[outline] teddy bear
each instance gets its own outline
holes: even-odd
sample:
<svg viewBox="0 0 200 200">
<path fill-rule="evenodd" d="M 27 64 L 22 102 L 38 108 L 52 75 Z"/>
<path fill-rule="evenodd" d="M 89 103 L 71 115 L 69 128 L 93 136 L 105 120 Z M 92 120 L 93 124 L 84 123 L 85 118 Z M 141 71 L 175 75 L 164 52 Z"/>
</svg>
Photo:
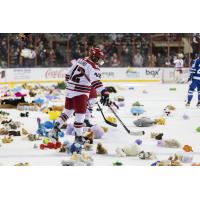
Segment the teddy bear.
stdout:
<svg viewBox="0 0 200 200">
<path fill-rule="evenodd" d="M 93 158 L 87 154 L 86 153 L 82 153 L 81 156 L 81 160 L 84 161 L 93 161 Z"/>
<path fill-rule="evenodd" d="M 117 148 L 116 151 L 117 156 L 121 157 L 130 156 L 137 156 L 141 150 L 140 149 L 139 145 L 135 144 L 130 144 L 132 145 L 121 148 Z"/>
<path fill-rule="evenodd" d="M 24 111 L 28 111 L 26 110 L 31 111 L 38 111 L 39 106 L 37 104 L 33 103 L 19 103 L 17 106 L 17 110 Z"/>
<path fill-rule="evenodd" d="M 171 162 L 170 165 L 171 166 L 182 166 L 181 162 L 182 156 L 175 154 L 174 158 L 173 156 L 171 156 L 167 159 Z"/>
<path fill-rule="evenodd" d="M 98 126 L 99 125 L 95 125 L 91 127 L 90 130 L 91 131 L 94 133 L 94 139 L 101 139 L 103 137 L 104 133 L 105 133 L 103 128 Z"/>
<path fill-rule="evenodd" d="M 22 135 L 26 135 L 31 134 L 24 128 L 23 127 L 21 131 Z"/>
<path fill-rule="evenodd" d="M 191 166 L 200 166 L 200 163 L 192 163 Z"/>
<path fill-rule="evenodd" d="M 81 154 L 76 153 L 78 152 L 73 152 L 72 156 L 71 156 L 70 160 L 77 161 L 79 161 L 81 158 Z"/>
<path fill-rule="evenodd" d="M 93 160 L 93 158 L 87 154 L 85 153 L 78 154 L 77 152 L 74 152 L 71 157 L 70 160 L 75 161 L 86 162 L 90 161 L 88 162 L 92 162 Z"/>
<path fill-rule="evenodd" d="M 97 144 L 96 153 L 99 154 L 108 154 L 107 150 L 103 147 L 101 143 L 99 143 Z"/>
<path fill-rule="evenodd" d="M 83 162 L 79 161 L 67 160 L 62 160 L 61 162 L 62 166 L 91 166 L 94 164 L 91 162 Z"/>
<path fill-rule="evenodd" d="M 118 148 L 120 147 L 116 148 L 115 152 L 116 151 L 117 156 L 122 157 L 126 157 L 126 155 L 124 151 L 123 152 L 122 148 Z"/>
<path fill-rule="evenodd" d="M 86 131 L 86 135 L 84 137 L 85 140 L 89 142 L 86 143 L 93 144 L 94 137 L 94 133 L 93 130 L 92 132 L 90 128 L 87 133 Z"/>
<path fill-rule="evenodd" d="M 181 162 L 178 160 L 174 161 L 168 160 L 164 160 L 156 162 L 156 165 L 154 166 L 182 166 Z"/>
<path fill-rule="evenodd" d="M 0 128 L 0 135 L 8 135 L 9 133 L 9 131 L 5 128 Z"/>
<path fill-rule="evenodd" d="M 10 136 L 6 137 L 8 136 L 4 136 L 4 138 L 2 138 L 2 143 L 9 143 L 13 142 L 13 138 Z"/>
<path fill-rule="evenodd" d="M 100 127 L 103 129 L 104 133 L 107 133 L 108 131 L 108 127 L 102 126 Z"/>
<path fill-rule="evenodd" d="M 193 159 L 193 156 L 189 155 L 176 154 L 173 156 L 171 156 L 170 155 L 169 160 L 173 161 L 177 161 L 177 160 L 183 163 L 191 163 Z"/>
<path fill-rule="evenodd" d="M 143 151 L 139 152 L 138 156 L 140 159 L 147 160 L 151 160 L 156 159 L 156 155 L 152 152 L 146 152 Z"/>
<path fill-rule="evenodd" d="M 87 151 L 92 151 L 93 149 L 93 145 L 88 143 L 85 143 L 84 146 L 84 150 Z"/>
<path fill-rule="evenodd" d="M 18 163 L 13 166 L 29 166 L 31 165 L 27 162 L 23 163 Z"/>
<path fill-rule="evenodd" d="M 165 146 L 171 148 L 180 148 L 181 146 L 181 145 L 177 140 L 173 139 L 168 139 L 170 140 L 165 140 Z"/>
<path fill-rule="evenodd" d="M 193 152 L 193 148 L 189 145 L 184 145 L 183 150 L 186 152 Z"/>
<path fill-rule="evenodd" d="M 30 134 L 26 135 L 26 138 L 30 141 L 42 140 L 41 139 L 41 137 L 37 134 Z"/>
<path fill-rule="evenodd" d="M 155 123 L 158 125 L 165 125 L 166 121 L 165 118 L 161 117 L 162 118 L 155 119 Z"/>
<path fill-rule="evenodd" d="M 66 147 L 63 145 L 62 145 L 59 150 L 59 152 L 63 153 L 67 151 Z"/>
<path fill-rule="evenodd" d="M 158 133 L 152 132 L 151 134 L 151 138 L 153 138 L 157 140 L 162 140 L 163 134 L 164 133 Z"/>
<path fill-rule="evenodd" d="M 93 165 L 93 158 L 85 153 L 78 154 L 77 152 L 74 152 L 71 157 L 70 160 L 64 161 L 66 160 L 62 160 L 61 162 L 62 166 L 89 166 Z"/>
<path fill-rule="evenodd" d="M 166 140 L 158 140 L 157 145 L 157 146 L 171 148 L 180 148 L 181 146 L 181 145 L 177 140 L 173 139 L 170 139 Z"/>
<path fill-rule="evenodd" d="M 176 108 L 175 107 L 171 105 L 168 105 L 164 108 L 163 113 L 164 111 L 164 115 L 168 116 L 174 111 L 175 111 Z"/>
<path fill-rule="evenodd" d="M 123 152 L 125 152 L 126 156 L 137 156 L 138 155 L 140 151 L 140 147 L 136 144 L 132 144 L 132 145 L 125 147 L 122 148 Z"/>
<path fill-rule="evenodd" d="M 67 140 L 65 140 L 61 146 L 59 152 L 65 152 L 70 153 L 70 147 L 71 145 L 69 141 Z"/>
</svg>

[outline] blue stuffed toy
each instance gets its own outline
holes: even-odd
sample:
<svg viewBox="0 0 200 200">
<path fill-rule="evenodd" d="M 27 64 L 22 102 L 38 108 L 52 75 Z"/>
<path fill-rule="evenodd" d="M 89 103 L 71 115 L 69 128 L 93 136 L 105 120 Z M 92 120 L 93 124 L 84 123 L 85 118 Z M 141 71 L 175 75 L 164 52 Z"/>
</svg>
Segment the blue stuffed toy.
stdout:
<svg viewBox="0 0 200 200">
<path fill-rule="evenodd" d="M 37 104 L 41 104 L 40 105 L 44 104 L 45 100 L 41 98 L 38 98 L 33 101 L 33 102 Z"/>
<path fill-rule="evenodd" d="M 134 107 L 132 108 L 131 109 L 131 113 L 134 115 L 140 115 L 144 113 L 145 111 L 143 108 L 139 107 Z"/>
<path fill-rule="evenodd" d="M 43 123 L 41 123 L 41 119 L 39 118 L 37 118 L 38 127 L 37 132 L 37 134 L 42 135 L 40 136 L 48 137 L 48 134 L 50 130 L 54 128 L 55 121 L 51 122 L 52 121 L 46 121 Z M 64 131 L 63 133 L 62 131 L 58 133 L 59 137 L 64 137 Z"/>
<path fill-rule="evenodd" d="M 81 153 L 82 149 L 82 148 L 81 144 L 77 143 L 73 143 L 70 147 L 70 152 L 73 154 L 75 152 L 79 154 Z"/>
</svg>

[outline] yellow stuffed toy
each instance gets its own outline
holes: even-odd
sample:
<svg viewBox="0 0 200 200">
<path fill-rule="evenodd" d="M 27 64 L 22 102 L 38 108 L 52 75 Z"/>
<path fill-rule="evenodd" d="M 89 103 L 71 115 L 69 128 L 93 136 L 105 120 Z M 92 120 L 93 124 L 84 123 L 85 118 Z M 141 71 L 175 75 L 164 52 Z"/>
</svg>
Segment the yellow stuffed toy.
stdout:
<svg viewBox="0 0 200 200">
<path fill-rule="evenodd" d="M 162 117 L 158 119 L 155 119 L 155 123 L 159 125 L 165 125 L 166 121 L 164 117 L 163 119 Z"/>
<path fill-rule="evenodd" d="M 108 127 L 102 126 L 101 127 L 104 131 L 105 133 L 108 132 Z"/>
<path fill-rule="evenodd" d="M 9 143 L 13 142 L 13 138 L 10 136 L 7 137 L 6 135 L 3 139 L 2 137 L 2 143 Z"/>
<path fill-rule="evenodd" d="M 50 120 L 54 120 L 58 119 L 59 115 L 60 117 L 61 112 L 57 111 L 49 111 L 48 114 L 49 114 L 49 118 Z"/>
</svg>

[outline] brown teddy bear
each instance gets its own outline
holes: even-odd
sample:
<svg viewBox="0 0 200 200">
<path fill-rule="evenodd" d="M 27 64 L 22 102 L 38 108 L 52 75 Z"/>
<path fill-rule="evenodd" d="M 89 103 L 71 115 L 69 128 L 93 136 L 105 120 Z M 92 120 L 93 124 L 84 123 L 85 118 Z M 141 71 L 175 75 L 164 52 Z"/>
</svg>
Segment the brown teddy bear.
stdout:
<svg viewBox="0 0 200 200">
<path fill-rule="evenodd" d="M 88 143 L 85 143 L 84 146 L 85 151 L 92 151 L 93 145 Z"/>
<path fill-rule="evenodd" d="M 171 140 L 165 140 L 165 147 L 174 148 L 180 148 L 181 146 L 181 145 L 178 141 L 174 139 L 169 139 Z"/>
<path fill-rule="evenodd" d="M 94 137 L 94 133 L 89 129 L 84 138 L 85 138 L 86 141 L 89 141 L 90 144 L 93 144 Z"/>
<path fill-rule="evenodd" d="M 103 147 L 101 143 L 98 143 L 97 146 L 96 153 L 99 154 L 108 154 L 107 150 Z"/>
<path fill-rule="evenodd" d="M 4 128 L 0 128 L 0 135 L 5 135 L 9 134 L 9 131 L 8 130 Z"/>
<path fill-rule="evenodd" d="M 164 133 L 158 133 L 152 132 L 151 134 L 151 138 L 153 138 L 157 140 L 162 140 L 163 134 Z"/>
</svg>

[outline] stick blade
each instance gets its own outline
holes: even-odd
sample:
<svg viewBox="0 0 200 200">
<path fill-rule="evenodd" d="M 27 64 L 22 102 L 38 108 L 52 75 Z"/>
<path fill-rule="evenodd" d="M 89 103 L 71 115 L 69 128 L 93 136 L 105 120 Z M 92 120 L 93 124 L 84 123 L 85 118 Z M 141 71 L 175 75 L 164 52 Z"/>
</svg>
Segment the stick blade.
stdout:
<svg viewBox="0 0 200 200">
<path fill-rule="evenodd" d="M 131 135 L 140 136 L 145 135 L 145 131 L 133 131 L 135 132 L 131 131 L 128 133 Z"/>
<path fill-rule="evenodd" d="M 104 121 L 111 126 L 116 127 L 117 127 L 117 124 L 110 122 L 106 120 Z"/>
</svg>

